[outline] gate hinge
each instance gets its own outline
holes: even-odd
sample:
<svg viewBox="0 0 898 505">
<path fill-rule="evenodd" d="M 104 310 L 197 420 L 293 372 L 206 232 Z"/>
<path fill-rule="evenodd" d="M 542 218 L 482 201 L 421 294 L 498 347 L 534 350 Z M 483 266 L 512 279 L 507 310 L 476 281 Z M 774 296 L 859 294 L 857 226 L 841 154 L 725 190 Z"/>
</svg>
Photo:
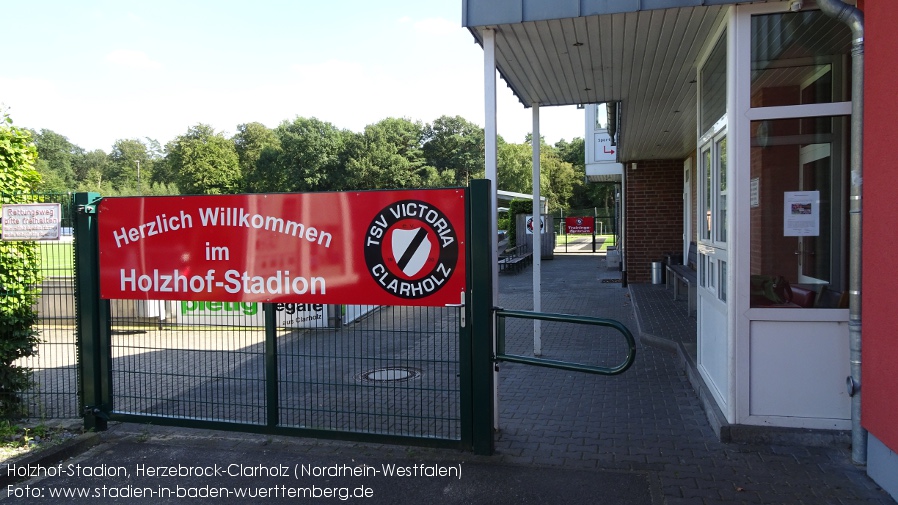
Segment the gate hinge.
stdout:
<svg viewBox="0 0 898 505">
<path fill-rule="evenodd" d="M 86 205 L 78 205 L 76 208 L 76 212 L 80 214 L 85 214 L 89 215 L 97 213 L 97 209 L 95 204 L 90 204 Z"/>
<path fill-rule="evenodd" d="M 103 411 L 98 407 L 90 406 L 85 406 L 83 412 L 83 416 L 92 416 L 108 421 L 109 417 L 107 413 Z"/>
</svg>

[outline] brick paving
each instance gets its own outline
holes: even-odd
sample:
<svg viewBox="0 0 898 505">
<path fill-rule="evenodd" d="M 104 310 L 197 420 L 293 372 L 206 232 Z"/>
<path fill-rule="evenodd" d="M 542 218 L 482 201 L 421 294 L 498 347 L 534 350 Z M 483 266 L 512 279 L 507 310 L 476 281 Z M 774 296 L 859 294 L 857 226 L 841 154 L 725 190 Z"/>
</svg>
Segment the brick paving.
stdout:
<svg viewBox="0 0 898 505">
<path fill-rule="evenodd" d="M 841 446 L 813 447 L 720 443 L 710 426 L 698 397 L 686 377 L 681 360 L 673 351 L 677 342 L 694 345 L 695 319 L 686 315 L 686 300 L 674 301 L 664 286 L 632 285 L 623 289 L 619 283 L 602 283 L 600 279 L 619 278 L 619 272 L 606 269 L 601 255 L 556 255 L 554 260 L 542 262 L 543 311 L 588 315 L 618 319 L 654 345 L 638 344 L 636 361 L 629 371 L 614 378 L 503 363 L 500 373 L 500 430 L 497 439 L 495 459 L 501 462 L 643 472 L 655 478 L 666 504 L 768 503 L 773 504 L 892 504 L 896 503 L 867 477 L 863 468 L 852 465 L 848 448 Z M 506 308 L 532 309 L 532 269 L 519 274 L 500 276 L 500 304 Z M 543 347 L 554 336 L 543 327 Z M 634 296 L 639 312 L 634 310 Z"/>
</svg>

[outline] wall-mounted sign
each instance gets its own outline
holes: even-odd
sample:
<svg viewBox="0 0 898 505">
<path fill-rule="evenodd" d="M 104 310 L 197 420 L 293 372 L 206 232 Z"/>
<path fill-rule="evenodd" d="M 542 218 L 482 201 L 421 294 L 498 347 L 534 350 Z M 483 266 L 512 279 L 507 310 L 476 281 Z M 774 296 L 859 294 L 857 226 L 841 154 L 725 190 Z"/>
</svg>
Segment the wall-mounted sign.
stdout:
<svg viewBox="0 0 898 505">
<path fill-rule="evenodd" d="M 61 221 L 61 205 L 57 203 L 34 203 L 32 204 L 3 204 L 2 209 L 2 228 L 0 232 L 3 240 L 14 240 L 43 241 L 56 240 L 60 239 Z"/>
<path fill-rule="evenodd" d="M 819 236 L 820 204 L 819 191 L 804 191 L 802 192 L 785 192 L 784 201 L 784 236 Z"/>
<path fill-rule="evenodd" d="M 594 133 L 594 162 L 613 162 L 617 161 L 616 146 L 612 145 L 612 140 L 610 135 L 605 131 Z"/>
<path fill-rule="evenodd" d="M 261 302 L 370 305 L 412 305 L 435 306 L 459 303 L 465 284 L 465 192 L 460 189 L 384 191 L 332 193 L 106 198 L 98 206 L 101 296 L 108 299 L 159 299 L 219 302 Z"/>
<path fill-rule="evenodd" d="M 527 215 L 525 221 L 526 234 L 533 234 L 534 228 L 534 219 L 533 215 Z M 545 233 L 545 217 L 540 215 L 540 233 Z"/>
</svg>

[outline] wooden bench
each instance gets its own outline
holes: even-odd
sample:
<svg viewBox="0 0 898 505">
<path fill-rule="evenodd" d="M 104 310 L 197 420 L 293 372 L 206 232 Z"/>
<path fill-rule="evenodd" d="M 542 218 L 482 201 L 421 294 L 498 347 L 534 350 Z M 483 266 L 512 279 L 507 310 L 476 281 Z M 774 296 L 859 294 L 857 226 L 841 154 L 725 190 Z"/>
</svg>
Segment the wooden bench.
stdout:
<svg viewBox="0 0 898 505">
<path fill-rule="evenodd" d="M 673 294 L 674 300 L 678 299 L 680 284 L 685 284 L 687 288 L 688 311 L 689 315 L 696 311 L 697 289 L 697 247 L 695 242 L 690 242 L 686 265 L 667 265 L 666 270 L 667 271 L 666 282 L 668 288 L 672 282 L 674 287 Z"/>
<path fill-rule="evenodd" d="M 500 272 L 509 271 L 519 272 L 523 268 L 532 261 L 532 253 L 526 243 L 518 246 L 505 250 L 500 256 L 498 261 Z"/>
</svg>

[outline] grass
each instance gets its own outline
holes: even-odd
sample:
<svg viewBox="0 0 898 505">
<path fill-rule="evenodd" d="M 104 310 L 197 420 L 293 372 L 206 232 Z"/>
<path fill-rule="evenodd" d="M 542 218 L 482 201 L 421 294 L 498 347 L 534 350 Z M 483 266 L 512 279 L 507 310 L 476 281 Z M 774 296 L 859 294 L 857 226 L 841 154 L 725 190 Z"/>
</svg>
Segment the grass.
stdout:
<svg viewBox="0 0 898 505">
<path fill-rule="evenodd" d="M 37 450 L 60 443 L 74 436 L 72 432 L 61 427 L 54 427 L 48 426 L 42 422 L 32 426 L 15 424 L 8 420 L 2 420 L 0 424 L 0 461 L 5 461 L 16 458 Z"/>
<path fill-rule="evenodd" d="M 54 242 L 38 242 L 39 246 L 42 264 L 42 269 L 45 276 L 71 276 L 73 271 L 74 255 L 73 242 L 56 241 Z"/>
<path fill-rule="evenodd" d="M 570 242 L 581 242 L 585 239 L 589 241 L 593 235 L 574 235 L 568 234 L 564 235 L 558 234 L 556 237 L 556 246 L 562 246 Z M 597 241 L 604 239 L 602 246 L 603 249 L 609 246 L 615 246 L 615 235 L 598 235 L 597 233 L 596 238 Z"/>
</svg>

